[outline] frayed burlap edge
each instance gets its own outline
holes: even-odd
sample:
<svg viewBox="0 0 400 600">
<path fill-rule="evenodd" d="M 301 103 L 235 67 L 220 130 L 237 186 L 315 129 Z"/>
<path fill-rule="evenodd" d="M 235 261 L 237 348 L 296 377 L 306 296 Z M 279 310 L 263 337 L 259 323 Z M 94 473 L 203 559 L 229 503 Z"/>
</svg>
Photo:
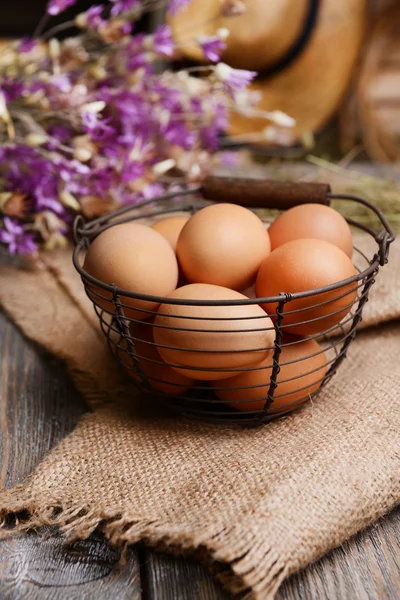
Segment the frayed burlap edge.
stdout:
<svg viewBox="0 0 400 600">
<path fill-rule="evenodd" d="M 121 550 L 120 565 L 125 565 L 127 547 L 140 541 L 156 550 L 192 557 L 201 562 L 232 594 L 240 594 L 243 600 L 272 600 L 284 579 L 290 574 L 290 569 L 282 558 L 266 540 L 260 540 L 257 531 L 249 529 L 247 522 L 244 530 L 242 520 L 229 526 L 221 524 L 220 530 L 214 523 L 207 528 L 202 523 L 197 529 L 165 520 L 146 519 L 118 510 L 108 512 L 98 506 L 84 507 L 69 503 L 62 503 L 55 499 L 44 504 L 37 504 L 35 499 L 26 495 L 26 482 L 0 494 L 0 539 L 37 529 L 44 526 L 56 526 L 65 537 L 65 542 L 70 544 L 79 539 L 86 539 L 96 530 L 100 530 L 111 545 Z M 261 557 L 254 567 L 254 555 Z M 244 539 L 242 531 L 248 531 Z M 244 519 L 248 519 L 249 515 L 244 515 Z"/>
<path fill-rule="evenodd" d="M 202 523 L 198 526 L 164 520 L 147 519 L 123 510 L 106 511 L 98 504 L 86 506 L 72 502 L 66 503 L 49 494 L 45 503 L 39 501 L 31 491 L 28 479 L 22 484 L 0 494 L 0 518 L 4 519 L 0 526 L 0 537 L 6 537 L 12 532 L 16 534 L 44 526 L 57 526 L 65 536 L 66 541 L 85 539 L 96 529 L 101 530 L 110 543 L 121 548 L 123 557 L 128 545 L 143 541 L 153 547 L 175 552 L 190 554 L 206 564 L 228 589 L 234 593 L 242 592 L 255 600 L 267 600 L 272 599 L 283 580 L 290 574 L 305 565 L 283 556 L 279 549 L 273 546 L 268 535 L 263 540 L 251 527 L 251 515 L 245 515 L 232 525 L 213 523 L 212 528 Z M 80 390 L 96 408 L 101 402 L 101 393 L 97 386 L 93 386 L 95 378 L 78 368 L 76 362 L 67 361 Z M 376 514 L 359 519 L 343 539 L 331 540 L 331 547 L 338 545 L 350 536 L 371 523 L 384 512 L 396 505 L 388 498 L 385 506 Z M 44 339 L 37 340 L 37 333 L 27 332 L 25 323 L 20 323 L 27 336 L 45 346 Z M 69 292 L 57 282 L 64 297 Z M 104 389 L 103 403 L 108 395 Z M 10 530 L 11 519 L 16 520 Z M 74 299 L 68 294 L 68 303 Z M 94 388 L 94 397 L 90 397 L 89 389 L 92 393 Z M 330 548 L 325 547 L 321 555 Z M 51 352 L 56 349 L 47 347 Z"/>
<path fill-rule="evenodd" d="M 207 526 L 203 522 L 198 526 L 166 520 L 148 519 L 120 509 L 106 511 L 101 505 L 85 506 L 62 502 L 55 497 L 42 504 L 29 494 L 29 477 L 24 483 L 0 494 L 0 539 L 47 526 L 57 527 L 63 535 L 66 544 L 70 544 L 79 539 L 86 539 L 96 530 L 102 532 L 109 543 L 120 551 L 120 566 L 125 565 L 128 546 L 141 542 L 157 551 L 166 551 L 170 554 L 194 558 L 201 563 L 233 594 L 240 594 L 241 600 L 273 600 L 281 584 L 288 576 L 309 564 L 285 559 L 267 538 L 261 540 L 252 513 L 246 513 L 232 525 L 212 523 Z M 330 547 L 314 556 L 316 560 L 374 522 L 385 513 L 396 507 L 397 502 L 394 497 L 387 502 L 386 511 L 370 514 L 361 521 L 356 522 L 344 538 L 332 540 Z"/>
</svg>

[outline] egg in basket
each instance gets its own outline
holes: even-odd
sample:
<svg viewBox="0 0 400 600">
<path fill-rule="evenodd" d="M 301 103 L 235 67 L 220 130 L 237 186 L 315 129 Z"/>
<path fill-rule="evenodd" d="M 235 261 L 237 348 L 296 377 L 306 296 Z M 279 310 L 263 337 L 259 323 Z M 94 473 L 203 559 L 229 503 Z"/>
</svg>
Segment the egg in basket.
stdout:
<svg viewBox="0 0 400 600">
<path fill-rule="evenodd" d="M 290 183 L 262 180 L 208 176 L 200 188 L 181 191 L 177 200 L 172 193 L 128 207 L 86 223 L 78 216 L 74 226 L 76 244 L 73 259 L 112 351 L 141 391 L 157 397 L 178 413 L 193 418 L 222 423 L 262 423 L 297 408 L 325 385 L 339 367 L 355 334 L 371 286 L 380 267 L 387 262 L 389 245 L 394 239 L 393 231 L 381 211 L 362 198 L 332 194 L 328 185 L 316 183 Z M 361 203 L 377 216 L 382 226 L 379 232 L 344 217 L 333 208 L 336 199 Z M 370 258 L 354 247 L 351 226 L 369 234 L 376 244 L 376 251 Z M 267 208 L 283 210 L 270 226 L 262 220 Z"/>
</svg>

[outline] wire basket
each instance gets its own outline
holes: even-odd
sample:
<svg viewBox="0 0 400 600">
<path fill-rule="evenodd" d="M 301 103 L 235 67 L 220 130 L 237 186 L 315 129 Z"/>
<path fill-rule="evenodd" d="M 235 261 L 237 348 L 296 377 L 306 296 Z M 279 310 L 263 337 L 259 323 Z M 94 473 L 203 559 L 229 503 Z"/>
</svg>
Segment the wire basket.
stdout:
<svg viewBox="0 0 400 600">
<path fill-rule="evenodd" d="M 393 230 L 381 211 L 366 200 L 352 195 L 332 194 L 328 185 L 317 183 L 295 183 L 227 177 L 208 176 L 200 187 L 168 194 L 127 207 L 88 222 L 79 215 L 74 224 L 75 247 L 72 259 L 100 321 L 101 328 L 113 353 L 130 375 L 134 384 L 143 392 L 160 400 L 174 411 L 189 418 L 218 423 L 261 424 L 294 410 L 321 390 L 333 376 L 344 359 L 362 318 L 362 313 L 380 266 L 387 264 L 390 244 L 395 238 Z M 258 211 L 265 208 L 284 210 L 303 203 L 330 204 L 336 200 L 360 204 L 373 213 L 382 227 L 378 232 L 354 219 L 346 219 L 351 226 L 368 234 L 376 243 L 376 252 L 370 257 L 354 246 L 353 261 L 357 275 L 326 287 L 298 293 L 282 292 L 276 297 L 235 300 L 180 300 L 134 293 L 119 288 L 111 282 L 106 284 L 89 275 L 82 266 L 82 256 L 95 237 L 108 228 L 117 224 L 185 212 L 192 214 L 212 201 L 236 203 Z M 248 348 L 244 352 L 270 352 L 268 361 L 237 367 L 215 369 L 224 375 L 208 383 L 203 367 L 194 367 L 199 381 L 193 380 L 193 367 L 190 368 L 191 379 L 185 376 L 186 366 L 180 365 L 181 378 L 175 377 L 177 365 L 162 360 L 150 332 L 155 325 L 152 320 L 160 313 L 156 310 L 146 310 L 147 319 L 139 321 L 129 309 L 129 302 L 132 298 L 165 305 L 193 307 L 192 314 L 181 319 L 178 329 L 194 335 L 207 334 L 210 347 L 194 350 L 186 347 L 164 346 L 169 350 L 206 353 L 213 357 L 220 353 L 243 353 L 235 348 L 214 349 L 213 337 L 227 334 L 226 319 L 212 317 L 213 307 L 245 307 L 274 302 L 276 312 L 268 315 L 275 321 L 272 327 L 274 339 L 272 346 Z M 290 336 L 290 325 L 285 323 L 285 317 L 305 309 L 292 310 L 293 302 L 306 298 L 311 299 L 308 309 L 332 302 L 320 300 L 326 292 L 335 292 L 335 299 L 350 297 L 345 316 L 339 323 L 304 339 Z M 263 331 L 263 321 L 257 322 L 257 318 L 243 318 L 239 314 L 236 318 L 240 326 L 238 330 L 233 323 L 230 333 L 244 336 L 249 332 Z M 295 354 L 306 341 L 311 351 L 299 357 Z M 209 317 L 196 317 L 196 307 L 211 311 Z M 317 320 L 299 318 L 297 325 Z M 333 314 L 325 311 L 325 317 Z"/>
</svg>

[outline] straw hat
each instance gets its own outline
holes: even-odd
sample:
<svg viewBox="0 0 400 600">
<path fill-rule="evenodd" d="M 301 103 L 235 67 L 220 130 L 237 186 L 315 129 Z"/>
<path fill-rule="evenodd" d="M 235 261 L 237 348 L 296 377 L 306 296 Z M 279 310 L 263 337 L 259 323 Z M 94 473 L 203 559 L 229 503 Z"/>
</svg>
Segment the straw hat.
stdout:
<svg viewBox="0 0 400 600">
<path fill-rule="evenodd" d="M 360 129 L 360 136 L 367 152 L 372 159 L 385 162 L 389 161 L 400 162 L 400 42 L 399 36 L 400 24 L 400 5 L 392 5 L 376 22 L 369 38 L 369 42 L 360 67 L 354 104 L 358 114 L 357 123 Z M 346 123 L 349 130 L 354 129 L 354 118 L 352 123 Z"/>
<path fill-rule="evenodd" d="M 257 108 L 263 110 L 282 110 L 297 120 L 295 135 L 300 137 L 304 132 L 318 130 L 334 112 L 342 98 L 350 79 L 363 37 L 366 0 L 244 0 L 239 4 L 246 5 L 245 13 L 234 16 L 221 15 L 222 0 L 193 0 L 186 9 L 177 14 L 170 22 L 175 40 L 180 43 L 187 58 L 199 62 L 203 60 L 199 47 L 188 41 L 198 36 L 215 34 L 219 28 L 226 27 L 230 32 L 221 60 L 235 67 L 259 71 L 259 75 L 250 88 L 260 93 L 261 99 Z M 231 119 L 230 134 L 250 133 L 265 128 L 265 120 L 261 118 L 249 118 L 234 114 Z"/>
</svg>

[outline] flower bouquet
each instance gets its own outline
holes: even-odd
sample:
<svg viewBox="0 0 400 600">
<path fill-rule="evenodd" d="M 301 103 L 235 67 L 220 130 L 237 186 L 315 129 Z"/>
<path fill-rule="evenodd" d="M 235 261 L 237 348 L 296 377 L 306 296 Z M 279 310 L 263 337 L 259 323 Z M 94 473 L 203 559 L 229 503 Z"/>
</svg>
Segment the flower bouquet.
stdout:
<svg viewBox="0 0 400 600">
<path fill-rule="evenodd" d="M 211 166 L 213 153 L 218 149 L 221 134 L 228 126 L 230 111 L 250 112 L 258 99 L 245 88 L 257 73 L 233 68 L 218 61 L 229 31 L 221 28 L 215 36 L 198 38 L 196 42 L 202 48 L 205 64 L 186 68 L 173 68 L 182 48 L 172 40 L 170 27 L 166 24 L 155 26 L 150 34 L 136 30 L 145 13 L 184 10 L 189 0 L 113 0 L 93 6 L 73 19 L 51 27 L 51 18 L 76 4 L 78 0 L 50 0 L 45 15 L 33 37 L 14 42 L 0 49 L 0 242 L 10 254 L 24 254 L 36 258 L 40 249 L 49 250 L 67 244 L 73 219 L 80 212 L 87 218 L 98 216 L 116 208 L 158 195 L 168 189 L 197 182 Z M 278 111 L 264 114 L 269 137 L 272 127 L 290 127 L 293 120 Z M 242 3 L 221 0 L 221 9 L 234 17 Z M 72 28 L 78 32 L 60 41 L 57 36 Z"/>
</svg>

